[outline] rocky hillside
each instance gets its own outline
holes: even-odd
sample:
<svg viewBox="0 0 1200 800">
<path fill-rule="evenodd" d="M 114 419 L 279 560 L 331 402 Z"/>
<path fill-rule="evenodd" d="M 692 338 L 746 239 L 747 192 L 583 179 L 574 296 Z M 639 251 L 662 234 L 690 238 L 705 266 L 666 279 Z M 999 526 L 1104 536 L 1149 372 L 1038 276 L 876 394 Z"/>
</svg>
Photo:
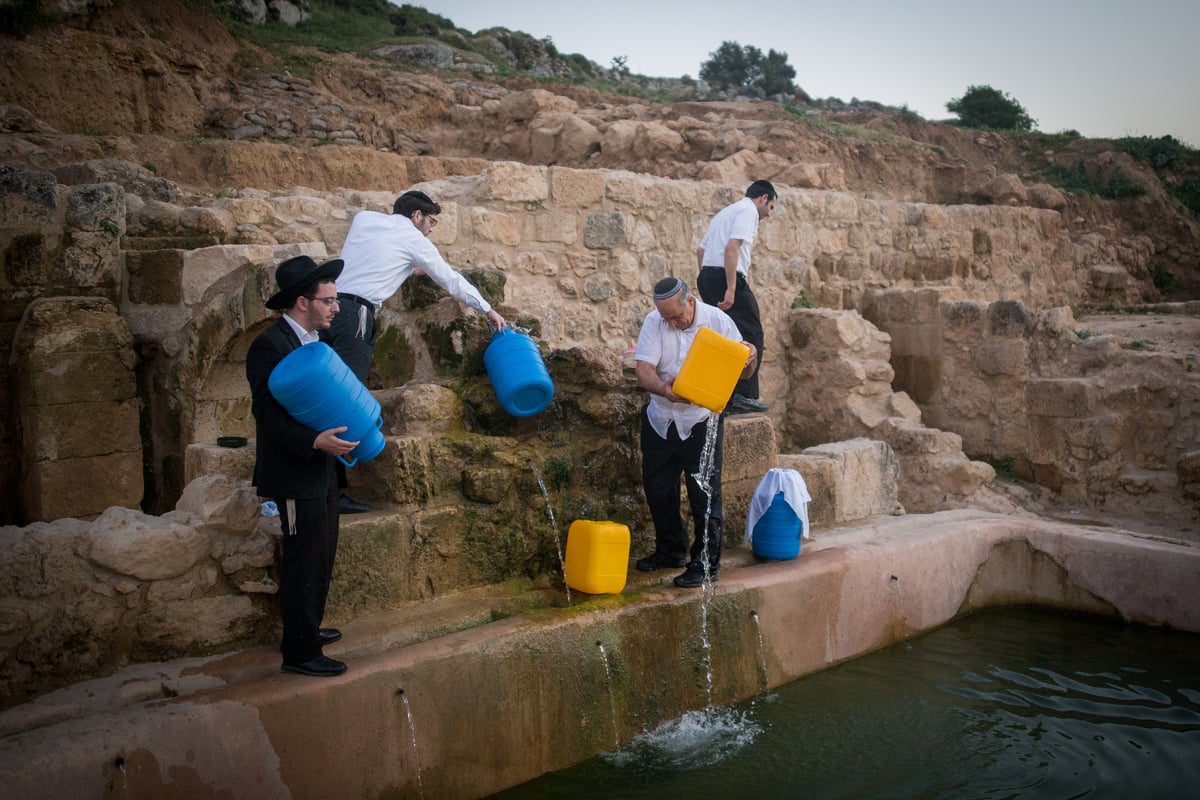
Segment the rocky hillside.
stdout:
<svg viewBox="0 0 1200 800">
<path fill-rule="evenodd" d="M 1153 256 L 1129 272 L 1147 282 L 1146 296 L 1178 301 L 1200 297 L 1200 228 L 1178 199 L 1180 186 L 1194 191 L 1200 160 L 1152 153 L 1137 159 L 1107 141 L 1043 134 L 1010 135 L 964 129 L 873 104 L 803 103 L 693 99 L 659 103 L 539 76 L 552 71 L 544 57 L 524 64 L 493 35 L 488 40 L 509 66 L 499 71 L 473 48 L 456 48 L 439 41 L 378 46 L 363 56 L 291 47 L 287 53 L 237 38 L 208 5 L 182 0 L 93 2 L 52 24 L 30 29 L 23 39 L 5 35 L 0 60 L 0 160 L 24 168 L 60 171 L 69 164 L 106 157 L 142 166 L 145 174 L 208 193 L 229 187 L 399 190 L 395 170 L 384 166 L 388 154 L 463 158 L 462 172 L 478 171 L 477 159 L 630 170 L 666 177 L 739 183 L 764 176 L 785 187 L 842 189 L 867 197 L 947 204 L 977 202 L 1058 207 L 1073 230 L 1101 228 Z M 627 86 L 641 94 L 664 83 L 630 78 Z"/>
</svg>

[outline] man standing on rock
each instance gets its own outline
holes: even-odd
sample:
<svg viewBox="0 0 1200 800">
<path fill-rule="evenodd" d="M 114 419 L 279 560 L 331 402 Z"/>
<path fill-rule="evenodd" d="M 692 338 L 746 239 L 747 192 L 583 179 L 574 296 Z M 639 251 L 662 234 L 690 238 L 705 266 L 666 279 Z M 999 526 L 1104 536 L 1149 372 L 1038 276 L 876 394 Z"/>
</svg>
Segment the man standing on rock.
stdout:
<svg viewBox="0 0 1200 800">
<path fill-rule="evenodd" d="M 635 563 L 636 569 L 647 572 L 686 565 L 686 570 L 673 581 L 680 588 L 700 588 L 706 577 L 715 583 L 718 576 L 723 534 L 723 511 L 721 489 L 723 419 L 718 417 L 711 473 L 706 477 L 712 500 L 698 481 L 706 438 L 706 426 L 713 413 L 678 396 L 672 386 L 699 328 L 706 327 L 734 341 L 743 340 L 731 318 L 718 308 L 699 302 L 691 295 L 685 282 L 677 277 L 664 278 L 653 287 L 655 308 L 643 321 L 635 351 L 635 368 L 639 386 L 652 395 L 642 413 L 640 443 L 643 465 L 643 487 L 655 530 L 655 551 Z M 689 553 L 687 527 L 680 514 L 679 477 L 684 476 L 695 534 Z M 742 377 L 757 369 L 756 353 L 752 345 Z"/>
<path fill-rule="evenodd" d="M 282 554 L 279 567 L 279 592 L 282 621 L 282 672 L 324 677 L 345 673 L 346 663 L 324 656 L 323 646 L 341 639 L 340 630 L 321 628 L 339 536 L 338 490 L 334 468 L 335 457 L 349 453 L 358 443 L 337 438 L 348 429 L 341 426 L 317 432 L 292 417 L 269 391 L 269 377 L 278 364 L 295 349 L 318 341 L 318 331 L 328 328 L 339 307 L 335 283 L 343 264 L 337 259 L 319 265 L 306 255 L 284 261 L 275 272 L 279 291 L 266 301 L 267 308 L 284 311 L 280 319 L 251 342 L 246 358 L 246 373 L 252 396 L 252 411 L 256 427 L 256 455 L 253 480 L 260 496 L 272 498 L 278 506 L 282 535 Z"/>
<path fill-rule="evenodd" d="M 721 210 L 713 219 L 697 250 L 699 273 L 697 280 L 697 289 L 705 303 L 715 306 L 729 314 L 743 338 L 755 348 L 760 365 L 764 342 L 764 334 L 757 301 L 747 282 L 752 248 L 760 220 L 768 218 L 776 207 L 777 193 L 772 184 L 765 180 L 757 180 L 750 185 L 743 198 Z M 729 413 L 764 412 L 769 407 L 759 401 L 759 379 L 757 366 L 750 377 L 739 380 L 729 404 Z"/>
<path fill-rule="evenodd" d="M 377 340 L 376 313 L 412 274 L 425 274 L 460 302 L 487 316 L 491 326 L 498 330 L 507 327 L 504 318 L 491 307 L 474 286 L 448 265 L 428 238 L 436 224 L 441 207 L 423 192 L 412 190 L 400 195 L 395 202 L 392 215 L 366 210 L 355 215 L 340 254 L 345 266 L 337 285 L 341 311 L 321 336 L 342 358 L 359 380 L 366 384 Z M 344 491 L 347 484 L 344 466 L 337 464 L 340 513 L 368 512 L 369 506 L 351 499 Z"/>
</svg>

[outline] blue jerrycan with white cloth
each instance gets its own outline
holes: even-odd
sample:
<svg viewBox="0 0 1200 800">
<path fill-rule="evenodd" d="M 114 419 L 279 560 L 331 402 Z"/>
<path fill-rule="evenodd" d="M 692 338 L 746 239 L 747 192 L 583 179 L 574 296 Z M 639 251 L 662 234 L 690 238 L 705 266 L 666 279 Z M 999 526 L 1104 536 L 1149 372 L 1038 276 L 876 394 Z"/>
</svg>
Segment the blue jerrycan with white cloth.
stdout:
<svg viewBox="0 0 1200 800">
<path fill-rule="evenodd" d="M 322 341 L 297 347 L 277 364 L 268 379 L 268 388 L 277 401 L 298 421 L 317 431 L 346 426 L 347 430 L 337 436 L 346 441 L 359 441 L 358 445 L 350 453 L 350 459 L 337 456 L 348 467 L 373 459 L 383 450 L 386 443 L 381 431 L 382 423 L 380 404 L 334 350 Z"/>
<path fill-rule="evenodd" d="M 746 523 L 745 541 L 752 542 L 753 553 L 760 558 L 783 560 L 797 558 L 801 548 L 801 538 L 809 538 L 807 506 L 811 499 L 802 476 L 795 469 L 770 469 L 761 481 L 752 497 Z"/>
<path fill-rule="evenodd" d="M 524 333 L 508 328 L 495 331 L 484 353 L 484 365 L 500 405 L 508 413 L 517 417 L 530 416 L 539 413 L 547 407 L 553 398 L 554 392 L 553 384 L 536 345 L 530 337 Z"/>
</svg>

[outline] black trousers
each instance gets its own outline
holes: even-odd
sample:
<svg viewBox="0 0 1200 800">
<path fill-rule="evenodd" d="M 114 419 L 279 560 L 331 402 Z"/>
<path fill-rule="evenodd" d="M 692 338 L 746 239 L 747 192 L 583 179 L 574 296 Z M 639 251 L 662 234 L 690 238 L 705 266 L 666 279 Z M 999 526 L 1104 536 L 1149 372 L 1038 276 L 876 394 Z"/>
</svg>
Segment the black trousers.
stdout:
<svg viewBox="0 0 1200 800">
<path fill-rule="evenodd" d="M 317 636 L 324 615 L 339 536 L 338 486 L 331 480 L 325 497 L 292 500 L 295 510 L 294 531 L 287 498 L 274 498 L 280 513 L 282 533 L 282 554 L 279 570 L 279 593 L 283 631 L 281 649 L 284 664 L 300 664 L 324 654 Z"/>
<path fill-rule="evenodd" d="M 681 439 L 673 423 L 665 440 L 654 431 L 643 407 L 641 433 L 641 450 L 643 465 L 643 488 L 655 528 L 656 551 L 670 557 L 686 557 L 699 563 L 707 540 L 710 567 L 719 565 L 723 533 L 723 512 L 721 488 L 723 453 L 723 418 L 718 417 L 712 474 L 709 478 L 712 494 L 711 501 L 695 478 L 700 469 L 700 462 L 706 439 L 707 420 L 695 425 L 686 441 Z M 687 493 L 695 534 L 689 551 L 687 529 L 680 512 L 680 477 L 685 476 Z M 708 513 L 707 538 L 704 523 L 707 509 Z"/>
<path fill-rule="evenodd" d="M 733 392 L 755 400 L 760 396 L 758 367 L 761 366 L 764 341 L 764 333 L 757 301 L 744 276 L 738 272 L 735 285 L 733 306 L 726 312 L 733 321 L 744 339 L 756 347 L 758 362 L 751 377 L 739 379 Z M 697 289 L 704 303 L 715 306 L 723 299 L 727 288 L 725 269 L 706 267 L 701 269 L 697 279 Z"/>
<path fill-rule="evenodd" d="M 320 332 L 320 339 L 334 349 L 358 379 L 366 384 L 376 344 L 377 334 L 374 305 L 354 295 L 338 293 L 339 309 L 328 329 Z M 339 460 L 336 465 L 338 488 L 345 489 L 347 485 L 346 468 Z"/>
</svg>

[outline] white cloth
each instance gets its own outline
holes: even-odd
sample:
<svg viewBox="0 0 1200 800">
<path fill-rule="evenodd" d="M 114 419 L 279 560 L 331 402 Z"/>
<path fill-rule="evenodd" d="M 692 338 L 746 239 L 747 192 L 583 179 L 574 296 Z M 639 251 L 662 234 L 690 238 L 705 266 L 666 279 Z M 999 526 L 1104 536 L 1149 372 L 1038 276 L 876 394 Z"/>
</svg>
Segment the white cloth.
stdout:
<svg viewBox="0 0 1200 800">
<path fill-rule="evenodd" d="M 778 493 L 783 492 L 785 500 L 801 520 L 803 538 L 810 538 L 807 506 L 811 499 L 804 480 L 798 471 L 790 469 L 773 468 L 768 470 L 756 489 L 751 501 L 746 521 L 744 543 L 752 542 L 754 527 L 769 507 Z"/>
<path fill-rule="evenodd" d="M 405 216 L 363 210 L 355 215 L 339 256 L 344 262 L 344 268 L 337 281 L 337 292 L 352 294 L 371 302 L 377 311 L 399 288 L 415 269 L 419 268 L 454 298 L 485 315 L 492 307 L 474 287 L 444 260 L 432 242 Z"/>
<path fill-rule="evenodd" d="M 732 239 L 741 239 L 738 254 L 737 272 L 747 277 L 751 259 L 751 251 L 759 223 L 759 211 L 752 198 L 744 198 L 724 208 L 714 216 L 699 246 L 703 251 L 702 267 L 725 267 L 724 253 L 727 243 Z"/>
<path fill-rule="evenodd" d="M 645 318 L 639 335 L 634 358 L 654 365 L 659 378 L 670 384 L 678 374 L 698 330 L 704 326 L 725 337 L 738 342 L 744 341 L 734 322 L 724 311 L 704 303 L 694 295 L 695 301 L 695 316 L 691 326 L 683 330 L 676 329 L 668 323 L 656 309 Z M 647 414 L 651 427 L 663 439 L 667 438 L 670 423 L 674 422 L 681 440 L 689 438 L 692 428 L 712 414 L 707 408 L 688 402 L 672 402 L 658 394 L 651 394 Z"/>
</svg>

